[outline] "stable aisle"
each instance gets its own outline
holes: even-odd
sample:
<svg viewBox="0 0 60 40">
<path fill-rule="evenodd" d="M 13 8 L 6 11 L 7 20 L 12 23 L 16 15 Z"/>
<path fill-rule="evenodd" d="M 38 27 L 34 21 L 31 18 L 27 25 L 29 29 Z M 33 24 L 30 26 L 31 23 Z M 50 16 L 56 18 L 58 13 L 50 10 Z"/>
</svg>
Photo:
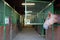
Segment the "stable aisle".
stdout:
<svg viewBox="0 0 60 40">
<path fill-rule="evenodd" d="M 33 28 L 23 28 L 23 31 L 18 34 L 13 40 L 46 40 L 40 36 Z"/>
</svg>

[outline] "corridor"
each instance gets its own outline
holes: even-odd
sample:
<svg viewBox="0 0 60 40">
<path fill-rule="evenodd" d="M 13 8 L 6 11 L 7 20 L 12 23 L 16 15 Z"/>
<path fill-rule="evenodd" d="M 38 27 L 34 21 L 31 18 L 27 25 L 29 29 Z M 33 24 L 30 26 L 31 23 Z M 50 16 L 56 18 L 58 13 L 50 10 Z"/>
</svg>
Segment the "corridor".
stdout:
<svg viewBox="0 0 60 40">
<path fill-rule="evenodd" d="M 23 28 L 22 32 L 21 32 L 12 40 L 46 40 L 40 36 L 33 28 Z"/>
<path fill-rule="evenodd" d="M 54 0 L 0 0 L 0 40 L 60 40 L 60 20 L 59 22 L 60 18 L 60 7 L 59 4 L 60 6 L 60 1 L 56 0 L 58 1 Z M 48 21 L 45 23 L 49 24 L 47 25 L 49 26 L 45 25 L 44 24 L 47 18 Z M 56 15 L 58 16 L 56 18 L 54 17 Z M 50 19 L 54 19 L 52 20 L 48 20 Z M 55 19 L 57 19 L 57 21 L 54 20 Z M 50 23 L 53 25 L 49 25 Z M 55 15 L 53 16 L 51 15 Z M 45 28 L 47 29 L 44 29 Z"/>
</svg>

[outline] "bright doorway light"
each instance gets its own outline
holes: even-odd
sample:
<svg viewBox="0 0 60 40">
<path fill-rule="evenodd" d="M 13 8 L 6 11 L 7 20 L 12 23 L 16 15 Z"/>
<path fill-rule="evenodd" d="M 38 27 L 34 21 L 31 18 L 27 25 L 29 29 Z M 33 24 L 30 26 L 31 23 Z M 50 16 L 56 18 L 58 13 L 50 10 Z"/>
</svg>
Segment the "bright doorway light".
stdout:
<svg viewBox="0 0 60 40">
<path fill-rule="evenodd" d="M 22 3 L 22 5 L 35 5 L 35 3 Z"/>
</svg>

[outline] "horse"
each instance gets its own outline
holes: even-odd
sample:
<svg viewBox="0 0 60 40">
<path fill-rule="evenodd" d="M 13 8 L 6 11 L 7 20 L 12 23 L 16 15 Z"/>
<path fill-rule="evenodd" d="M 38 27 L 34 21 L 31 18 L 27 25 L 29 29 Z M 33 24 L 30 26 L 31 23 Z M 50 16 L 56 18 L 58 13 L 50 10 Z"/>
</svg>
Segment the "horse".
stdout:
<svg viewBox="0 0 60 40">
<path fill-rule="evenodd" d="M 60 19 L 59 19 L 57 14 L 53 14 L 50 12 L 48 12 L 48 15 L 43 25 L 43 28 L 46 29 L 51 28 L 51 24 L 52 26 L 53 24 L 58 22 Z"/>
</svg>

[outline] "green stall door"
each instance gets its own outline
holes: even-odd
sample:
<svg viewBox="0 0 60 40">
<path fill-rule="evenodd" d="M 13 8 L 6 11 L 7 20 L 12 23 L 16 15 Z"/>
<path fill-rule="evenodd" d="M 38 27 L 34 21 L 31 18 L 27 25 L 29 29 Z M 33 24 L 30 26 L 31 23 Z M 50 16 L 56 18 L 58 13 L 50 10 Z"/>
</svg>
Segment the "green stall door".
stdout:
<svg viewBox="0 0 60 40">
<path fill-rule="evenodd" d="M 40 28 L 40 32 L 39 32 L 41 36 L 45 36 L 46 35 L 46 32 L 45 32 L 46 30 L 43 28 L 43 25 L 48 15 L 48 12 L 51 12 L 53 14 L 54 13 L 54 6 L 53 6 L 53 2 L 46 2 L 46 1 L 36 1 L 36 0 L 29 1 L 29 0 L 27 1 L 27 0 L 25 0 L 25 3 L 27 3 L 28 5 L 25 5 L 25 20 L 26 22 L 25 23 L 26 25 L 39 25 L 39 26 L 36 26 L 37 28 Z M 52 40 L 54 40 L 54 38 L 53 37 L 54 37 L 53 28 L 52 28 L 52 36 L 53 36 L 52 38 Z M 30 4 L 28 4 L 29 2 Z M 33 4 L 31 5 L 31 4 Z M 26 20 L 27 20 L 27 21 Z"/>
</svg>

